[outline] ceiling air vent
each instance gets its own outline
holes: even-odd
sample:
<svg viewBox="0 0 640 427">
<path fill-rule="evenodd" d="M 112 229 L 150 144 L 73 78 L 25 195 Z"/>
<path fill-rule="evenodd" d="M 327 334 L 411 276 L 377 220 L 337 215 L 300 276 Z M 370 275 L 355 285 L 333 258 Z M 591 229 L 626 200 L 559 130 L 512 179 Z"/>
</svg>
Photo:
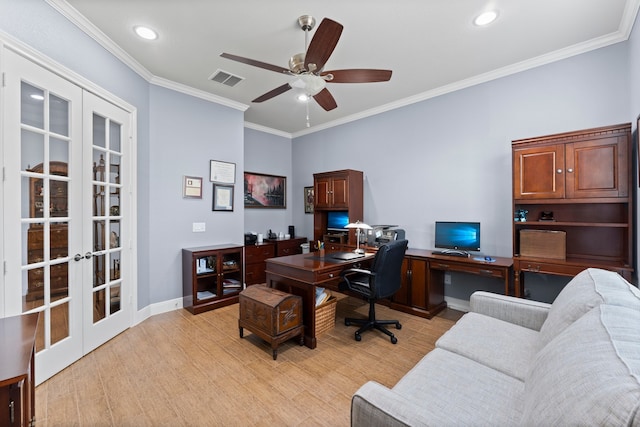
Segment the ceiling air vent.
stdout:
<svg viewBox="0 0 640 427">
<path fill-rule="evenodd" d="M 244 80 L 244 78 L 236 75 L 231 74 L 222 70 L 218 69 L 209 77 L 209 80 L 231 87 L 233 87 L 239 83 Z"/>
</svg>

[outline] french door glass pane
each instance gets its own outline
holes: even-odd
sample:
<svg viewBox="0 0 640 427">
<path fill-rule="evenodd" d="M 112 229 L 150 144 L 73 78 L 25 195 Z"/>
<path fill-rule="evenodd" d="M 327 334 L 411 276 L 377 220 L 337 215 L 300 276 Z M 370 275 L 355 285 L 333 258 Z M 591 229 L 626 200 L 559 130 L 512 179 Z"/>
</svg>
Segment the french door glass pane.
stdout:
<svg viewBox="0 0 640 427">
<path fill-rule="evenodd" d="M 23 129 L 21 132 L 21 171 L 31 171 L 34 166 L 43 164 L 44 160 L 44 141 L 45 139 L 43 134 Z"/>
<path fill-rule="evenodd" d="M 51 137 L 49 141 L 49 146 L 50 150 L 49 157 L 51 163 L 61 163 L 65 165 L 69 163 L 69 141 Z M 62 168 L 52 165 L 50 169 L 53 174 L 60 176 L 68 176 L 68 172 L 66 167 Z"/>
<path fill-rule="evenodd" d="M 55 95 L 51 94 L 49 100 L 50 131 L 64 136 L 69 136 L 69 103 L 65 100 Z"/>
<path fill-rule="evenodd" d="M 58 305 L 51 307 L 51 343 L 52 345 L 69 336 L 69 305 L 67 301 Z"/>
<path fill-rule="evenodd" d="M 21 84 L 21 124 L 31 126 L 41 129 L 44 129 L 44 107 L 45 95 L 44 91 L 23 81 Z"/>
</svg>

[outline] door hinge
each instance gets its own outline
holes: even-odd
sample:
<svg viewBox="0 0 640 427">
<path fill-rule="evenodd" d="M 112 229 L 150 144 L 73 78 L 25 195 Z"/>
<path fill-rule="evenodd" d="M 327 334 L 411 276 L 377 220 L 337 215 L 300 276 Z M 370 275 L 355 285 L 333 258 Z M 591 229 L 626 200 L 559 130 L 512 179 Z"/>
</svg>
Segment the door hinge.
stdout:
<svg viewBox="0 0 640 427">
<path fill-rule="evenodd" d="M 3 261 L 3 275 L 6 275 L 7 269 L 7 261 L 5 261 L 7 260 Z"/>
<path fill-rule="evenodd" d="M 6 86 L 5 77 L 6 73 L 4 71 L 2 74 L 2 87 L 5 87 Z"/>
</svg>

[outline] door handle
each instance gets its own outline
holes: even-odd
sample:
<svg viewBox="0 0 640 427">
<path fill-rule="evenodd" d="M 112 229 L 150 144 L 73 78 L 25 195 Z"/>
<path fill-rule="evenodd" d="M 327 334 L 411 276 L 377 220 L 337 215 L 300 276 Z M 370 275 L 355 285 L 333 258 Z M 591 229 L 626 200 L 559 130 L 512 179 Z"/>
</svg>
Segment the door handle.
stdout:
<svg viewBox="0 0 640 427">
<path fill-rule="evenodd" d="M 86 252 L 84 256 L 79 253 L 75 254 L 73 259 L 76 261 L 79 261 L 83 259 L 83 258 L 88 259 L 92 258 L 93 257 L 93 253 L 91 252 Z"/>
</svg>

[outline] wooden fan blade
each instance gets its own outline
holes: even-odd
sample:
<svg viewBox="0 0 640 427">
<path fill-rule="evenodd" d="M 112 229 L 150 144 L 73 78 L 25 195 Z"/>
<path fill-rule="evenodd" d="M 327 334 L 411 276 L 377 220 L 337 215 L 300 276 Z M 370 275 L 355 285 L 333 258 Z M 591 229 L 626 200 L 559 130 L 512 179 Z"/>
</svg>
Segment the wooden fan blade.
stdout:
<svg viewBox="0 0 640 427">
<path fill-rule="evenodd" d="M 270 91 L 260 96 L 252 101 L 253 102 L 258 103 L 263 102 L 283 93 L 293 88 L 287 83 Z"/>
<path fill-rule="evenodd" d="M 324 18 L 318 27 L 310 43 L 305 56 L 305 69 L 312 72 L 321 70 L 337 45 L 340 36 L 343 29 L 342 25 L 328 18 Z M 308 64 L 315 64 L 315 69 L 311 70 Z"/>
<path fill-rule="evenodd" d="M 333 70 L 324 72 L 320 75 L 325 76 L 329 74 L 333 75 L 333 79 L 326 81 L 329 83 L 359 83 L 378 82 L 382 82 L 390 80 L 392 74 L 392 70 L 366 69 L 345 69 L 343 70 Z"/>
<path fill-rule="evenodd" d="M 317 94 L 313 96 L 313 97 L 320 106 L 327 111 L 337 108 L 337 104 L 335 100 L 329 91 L 325 88 Z"/>
<path fill-rule="evenodd" d="M 222 53 L 220 56 L 224 58 L 229 59 L 246 64 L 261 68 L 280 73 L 284 73 L 289 74 L 290 70 L 286 68 L 274 65 L 251 59 L 242 57 L 235 55 L 226 53 Z"/>
</svg>

